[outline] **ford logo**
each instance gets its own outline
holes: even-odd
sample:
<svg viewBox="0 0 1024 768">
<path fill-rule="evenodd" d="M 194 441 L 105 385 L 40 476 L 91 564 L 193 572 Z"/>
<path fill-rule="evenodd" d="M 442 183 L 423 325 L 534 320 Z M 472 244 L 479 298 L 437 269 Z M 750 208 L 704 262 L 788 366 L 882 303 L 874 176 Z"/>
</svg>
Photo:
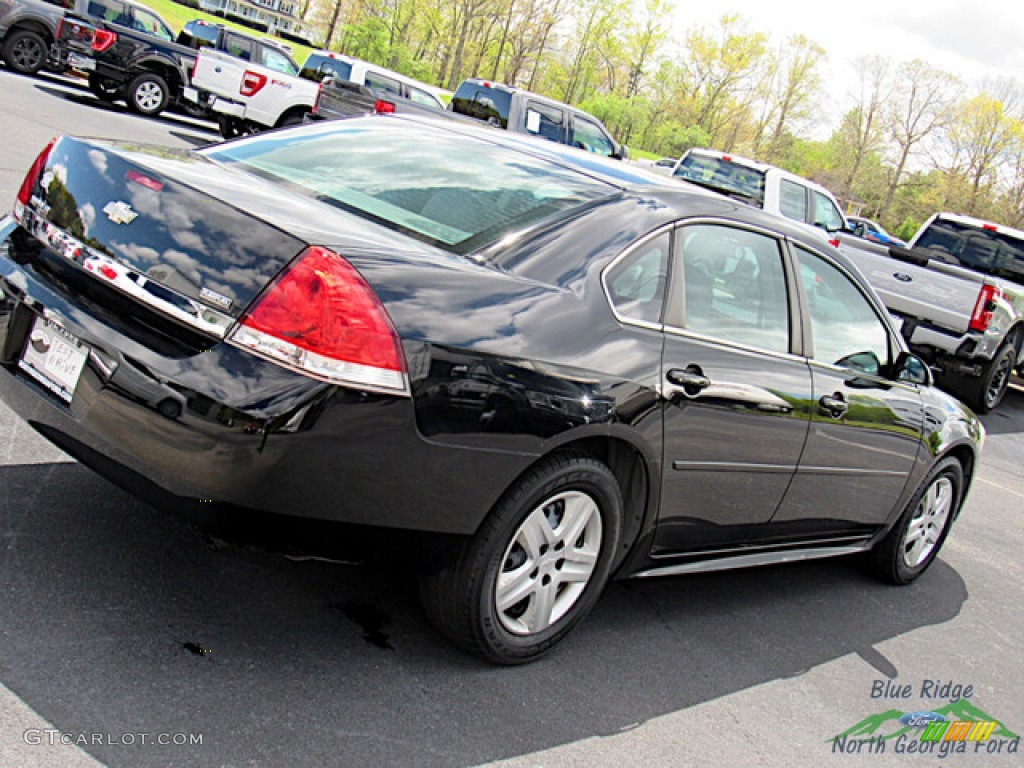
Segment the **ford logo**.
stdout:
<svg viewBox="0 0 1024 768">
<path fill-rule="evenodd" d="M 893 277 L 899 281 L 907 283 L 912 282 L 913 278 L 909 275 L 905 273 L 899 272 L 893 273 Z"/>
<path fill-rule="evenodd" d="M 900 723 L 906 726 L 916 728 L 923 728 L 932 722 L 944 722 L 946 719 L 944 715 L 930 711 L 919 711 L 905 714 L 899 718 Z"/>
</svg>

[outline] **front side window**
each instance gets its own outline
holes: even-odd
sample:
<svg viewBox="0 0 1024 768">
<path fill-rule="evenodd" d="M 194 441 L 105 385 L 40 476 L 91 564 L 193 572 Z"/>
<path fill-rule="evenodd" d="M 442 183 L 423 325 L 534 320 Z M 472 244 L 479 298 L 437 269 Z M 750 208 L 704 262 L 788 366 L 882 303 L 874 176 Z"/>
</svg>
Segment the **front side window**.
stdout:
<svg viewBox="0 0 1024 768">
<path fill-rule="evenodd" d="M 786 179 L 781 179 L 780 184 L 780 211 L 785 217 L 803 222 L 807 222 L 807 208 L 806 187 Z"/>
<path fill-rule="evenodd" d="M 297 75 L 297 68 L 292 60 L 282 52 L 267 46 L 260 46 L 260 51 L 262 60 L 261 63 L 268 68 L 281 73 L 289 75 Z"/>
<path fill-rule="evenodd" d="M 662 310 L 667 282 L 671 237 L 666 232 L 639 245 L 618 261 L 605 275 L 605 283 L 609 297 L 618 315 L 627 319 L 656 324 L 661 321 Z"/>
<path fill-rule="evenodd" d="M 843 226 L 843 217 L 831 199 L 826 195 L 818 191 L 814 190 L 812 194 L 814 200 L 815 212 L 814 224 L 827 230 L 832 231 L 839 231 Z"/>
<path fill-rule="evenodd" d="M 677 242 L 681 244 L 685 289 L 685 328 L 700 334 L 733 343 L 783 353 L 790 350 L 788 298 L 780 244 L 776 239 L 762 234 L 718 224 L 701 224 L 682 227 Z"/>
<path fill-rule="evenodd" d="M 604 156 L 611 156 L 615 149 L 614 145 L 607 135 L 597 123 L 577 114 L 574 119 L 573 134 L 571 144 L 576 147 Z"/>
<path fill-rule="evenodd" d="M 798 247 L 799 274 L 807 298 L 811 324 L 813 359 L 826 364 L 879 376 L 891 362 L 891 353 L 889 333 L 870 302 L 850 277 L 820 256 Z"/>
<path fill-rule="evenodd" d="M 414 87 L 410 87 L 408 98 L 415 103 L 422 105 L 439 109 L 444 109 L 444 105 L 430 93 L 423 91 Z"/>
</svg>

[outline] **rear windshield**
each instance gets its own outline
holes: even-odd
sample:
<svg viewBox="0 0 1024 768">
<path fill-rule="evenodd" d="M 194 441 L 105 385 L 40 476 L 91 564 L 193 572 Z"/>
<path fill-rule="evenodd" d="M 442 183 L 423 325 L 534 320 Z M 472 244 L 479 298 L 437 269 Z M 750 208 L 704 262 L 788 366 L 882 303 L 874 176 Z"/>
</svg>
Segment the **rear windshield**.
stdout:
<svg viewBox="0 0 1024 768">
<path fill-rule="evenodd" d="M 467 254 L 537 221 L 616 194 L 618 188 L 573 170 L 482 140 L 439 128 L 395 119 L 370 117 L 346 120 L 260 136 L 210 149 L 203 153 L 213 160 L 239 166 L 304 194 L 453 252 Z"/>
<path fill-rule="evenodd" d="M 673 175 L 719 192 L 738 197 L 752 205 L 763 208 L 765 184 L 764 172 L 732 162 L 726 158 L 694 154 L 685 155 Z"/>
<path fill-rule="evenodd" d="M 511 93 L 505 90 L 487 87 L 481 84 L 469 83 L 463 83 L 457 90 L 451 101 L 451 110 L 489 123 L 507 129 L 511 99 Z"/>
<path fill-rule="evenodd" d="M 333 75 L 338 79 L 351 80 L 351 64 L 345 61 L 314 53 L 309 55 L 303 65 L 299 75 L 303 78 L 319 82 L 328 74 Z"/>
<path fill-rule="evenodd" d="M 1024 241 L 1009 235 L 945 219 L 936 219 L 915 242 L 915 247 L 928 249 L 930 258 L 959 265 L 977 272 L 1002 278 L 1024 285 Z"/>
</svg>

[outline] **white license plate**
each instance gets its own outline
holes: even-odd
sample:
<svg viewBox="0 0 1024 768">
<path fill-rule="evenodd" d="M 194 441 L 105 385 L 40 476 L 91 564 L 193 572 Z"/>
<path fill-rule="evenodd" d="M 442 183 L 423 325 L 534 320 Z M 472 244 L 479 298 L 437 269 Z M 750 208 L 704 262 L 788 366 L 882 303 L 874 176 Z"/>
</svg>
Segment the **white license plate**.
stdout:
<svg viewBox="0 0 1024 768">
<path fill-rule="evenodd" d="M 37 316 L 18 365 L 25 372 L 64 401 L 70 403 L 89 354 L 87 347 L 55 323 Z"/>
<path fill-rule="evenodd" d="M 71 67 L 82 70 L 93 71 L 96 69 L 96 62 L 94 59 L 72 52 L 68 55 L 68 63 Z"/>
</svg>

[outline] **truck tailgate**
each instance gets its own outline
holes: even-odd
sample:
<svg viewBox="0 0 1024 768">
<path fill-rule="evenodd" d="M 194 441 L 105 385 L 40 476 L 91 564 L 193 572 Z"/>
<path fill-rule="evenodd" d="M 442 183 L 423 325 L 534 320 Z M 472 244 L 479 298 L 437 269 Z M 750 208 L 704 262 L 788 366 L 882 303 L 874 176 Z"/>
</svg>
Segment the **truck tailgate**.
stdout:
<svg viewBox="0 0 1024 768">
<path fill-rule="evenodd" d="M 892 313 L 917 319 L 927 324 L 959 334 L 967 332 L 984 277 L 961 268 L 931 260 L 924 266 L 900 260 L 846 243 L 841 249 L 858 267 Z"/>
<path fill-rule="evenodd" d="M 210 50 L 206 49 L 199 52 L 192 77 L 192 84 L 195 88 L 212 93 L 223 98 L 237 101 L 240 97 L 242 82 L 246 66 L 242 60 Z"/>
</svg>

